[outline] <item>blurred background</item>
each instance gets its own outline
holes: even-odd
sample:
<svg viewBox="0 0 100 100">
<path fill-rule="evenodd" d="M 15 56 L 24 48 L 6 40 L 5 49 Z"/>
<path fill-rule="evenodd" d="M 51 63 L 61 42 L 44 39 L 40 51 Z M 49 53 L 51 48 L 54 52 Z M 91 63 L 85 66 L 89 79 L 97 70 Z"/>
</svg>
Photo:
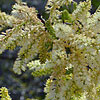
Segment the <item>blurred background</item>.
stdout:
<svg viewBox="0 0 100 100">
<path fill-rule="evenodd" d="M 1 56 L 0 54 L 0 87 L 7 87 L 9 91 L 9 94 L 12 98 L 12 100 L 31 100 L 33 98 L 37 98 L 39 100 L 43 100 L 46 94 L 43 91 L 44 86 L 45 88 L 45 83 L 49 76 L 47 75 L 48 76 L 38 77 L 34 77 L 32 76 L 30 71 L 27 71 L 25 72 L 21 75 L 17 75 L 13 72 L 12 68 L 15 60 L 16 60 L 17 54 L 20 48 L 18 47 L 13 51 L 6 50 Z M 36 8 L 40 14 L 44 16 L 46 18 L 47 16 L 49 16 L 44 13 L 45 9 L 45 6 L 47 2 L 47 0 L 24 0 L 22 1 L 27 2 L 28 6 L 31 6 Z M 0 10 L 7 13 L 8 14 L 10 14 L 12 7 L 13 4 L 14 6 L 14 0 L 0 0 Z M 94 13 L 97 8 L 100 4 L 100 0 L 92 0 L 92 6 L 91 13 Z M 83 0 L 74 0 L 79 3 L 81 1 L 85 1 Z"/>
</svg>

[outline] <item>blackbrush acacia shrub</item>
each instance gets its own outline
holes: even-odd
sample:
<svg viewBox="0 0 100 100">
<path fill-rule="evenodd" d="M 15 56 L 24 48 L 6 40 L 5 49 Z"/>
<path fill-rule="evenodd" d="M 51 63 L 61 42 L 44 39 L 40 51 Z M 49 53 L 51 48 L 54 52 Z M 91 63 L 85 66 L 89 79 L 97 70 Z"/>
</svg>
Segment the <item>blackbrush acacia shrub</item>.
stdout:
<svg viewBox="0 0 100 100">
<path fill-rule="evenodd" d="M 32 74 L 34 76 L 40 76 L 48 74 L 52 75 L 49 78 L 46 83 L 46 87 L 44 88 L 44 92 L 47 93 L 45 100 L 100 100 L 100 60 L 100 7 L 98 7 L 98 8 L 94 14 L 90 14 L 91 4 L 91 0 L 87 0 L 78 4 L 75 1 L 71 0 L 48 0 L 46 7 L 46 11 L 49 15 L 49 18 L 46 20 L 37 17 L 38 13 L 35 9 L 36 8 L 29 8 L 24 2 L 20 2 L 20 0 L 16 0 L 17 2 L 13 7 L 12 14 L 8 15 L 2 12 L 0 12 L 0 28 L 1 32 L 4 27 L 11 27 L 11 28 L 7 30 L 0 35 L 0 53 L 7 49 L 13 50 L 16 46 L 20 46 L 21 48 L 18 54 L 18 57 L 15 62 L 13 69 L 15 73 L 20 74 L 24 71 L 29 69 L 33 71 Z M 72 4 L 73 8 L 72 12 L 70 12 L 66 9 L 66 7 Z"/>
</svg>

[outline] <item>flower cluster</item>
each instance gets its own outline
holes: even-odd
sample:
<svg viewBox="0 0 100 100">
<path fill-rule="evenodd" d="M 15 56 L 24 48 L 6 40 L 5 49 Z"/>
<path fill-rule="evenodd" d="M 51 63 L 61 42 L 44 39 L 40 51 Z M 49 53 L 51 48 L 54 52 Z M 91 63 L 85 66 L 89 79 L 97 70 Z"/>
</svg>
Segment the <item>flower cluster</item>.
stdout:
<svg viewBox="0 0 100 100">
<path fill-rule="evenodd" d="M 1 88 L 0 89 L 0 94 L 1 100 L 12 100 L 9 95 L 8 92 L 7 88 L 3 87 Z"/>
<path fill-rule="evenodd" d="M 1 53 L 6 49 L 13 49 L 17 46 L 20 46 L 21 48 L 18 54 L 18 58 L 16 60 L 13 68 L 15 72 L 16 73 L 21 74 L 21 72 L 26 70 L 28 66 L 29 70 L 32 70 L 33 76 L 39 76 L 49 74 L 51 75 L 49 79 L 47 81 L 46 86 L 44 90 L 47 94 L 45 100 L 100 100 L 100 65 L 100 10 L 100 6 L 95 13 L 91 15 L 89 11 L 90 11 L 91 7 L 91 0 L 87 0 L 83 2 L 81 2 L 77 5 L 73 0 L 48 0 L 47 7 L 46 5 L 46 10 L 49 14 L 49 18 L 43 24 L 42 22 L 37 16 L 37 12 L 34 8 L 30 8 L 24 3 L 15 4 L 13 7 L 12 15 L 11 16 L 0 12 L 0 15 L 4 15 L 5 16 L 0 19 L 0 23 L 2 21 L 3 26 L 7 26 L 6 25 L 12 27 L 4 33 L 2 34 L 6 34 L 6 35 L 0 38 L 0 53 Z M 72 4 L 76 6 L 75 8 L 74 6 L 73 12 L 69 13 L 68 9 L 65 8 Z"/>
</svg>

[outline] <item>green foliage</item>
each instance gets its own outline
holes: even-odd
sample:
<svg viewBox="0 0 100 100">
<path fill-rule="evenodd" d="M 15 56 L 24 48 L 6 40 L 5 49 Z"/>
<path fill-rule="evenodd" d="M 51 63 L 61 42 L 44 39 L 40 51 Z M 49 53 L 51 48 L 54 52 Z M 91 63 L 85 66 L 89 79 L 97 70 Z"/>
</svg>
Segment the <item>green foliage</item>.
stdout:
<svg viewBox="0 0 100 100">
<path fill-rule="evenodd" d="M 55 39 L 56 38 L 54 29 L 53 28 L 51 24 L 50 20 L 47 20 L 45 24 L 45 26 L 48 32 L 50 33 L 51 37 Z"/>
<path fill-rule="evenodd" d="M 93 7 L 94 5 L 96 8 L 100 5 L 100 1 L 98 0 L 92 0 Z"/>
<path fill-rule="evenodd" d="M 10 29 L 5 32 L 6 35 L 2 37 L 1 35 L 0 40 L 0 47 L 1 45 L 0 53 L 1 53 L 6 49 L 13 49 L 17 46 L 20 46 L 21 48 L 18 54 L 18 58 L 16 60 L 13 68 L 16 74 L 21 74 L 23 70 L 24 71 L 29 69 L 29 70 L 33 71 L 32 75 L 36 76 L 40 76 L 44 75 L 49 74 L 51 75 L 49 79 L 47 80 L 45 89 L 44 90 L 47 94 L 45 100 L 100 100 L 99 92 L 98 92 L 100 81 L 99 83 L 100 75 L 100 61 L 99 63 L 100 57 L 100 9 L 99 7 L 95 13 L 91 15 L 89 11 L 90 11 L 91 7 L 91 0 L 87 0 L 83 2 L 80 2 L 78 5 L 74 3 L 74 8 L 72 12 L 71 13 L 66 9 L 60 9 L 65 5 L 67 6 L 74 2 L 71 0 L 48 0 L 46 7 L 46 10 L 49 15 L 48 19 L 43 23 L 42 22 L 37 16 L 37 11 L 33 8 L 29 8 L 25 3 L 21 2 L 17 2 L 13 7 L 12 15 L 7 15 L 1 12 L 0 13 L 1 16 L 4 15 L 4 17 L 1 17 L 0 20 L 3 24 L 4 26 L 8 26 L 12 25 Z M 8 19 L 13 19 L 9 21 L 10 24 L 5 24 L 9 22 L 8 21 Z M 1 23 L 1 27 L 2 29 L 2 25 Z M 4 20 L 2 19 L 5 18 Z"/>
<path fill-rule="evenodd" d="M 61 19 L 62 17 L 63 22 L 72 22 L 72 20 L 70 15 L 68 11 L 66 10 L 65 9 L 62 13 Z"/>
</svg>

